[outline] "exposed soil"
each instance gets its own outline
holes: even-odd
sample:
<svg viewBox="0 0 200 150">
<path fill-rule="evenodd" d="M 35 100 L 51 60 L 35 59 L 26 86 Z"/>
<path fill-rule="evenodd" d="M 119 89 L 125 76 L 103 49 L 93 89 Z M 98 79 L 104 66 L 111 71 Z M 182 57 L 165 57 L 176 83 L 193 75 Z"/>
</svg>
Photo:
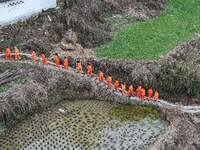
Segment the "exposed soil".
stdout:
<svg viewBox="0 0 200 150">
<path fill-rule="evenodd" d="M 111 40 L 113 30 L 111 26 L 105 21 L 104 16 L 111 14 L 123 12 L 132 8 L 133 13 L 138 20 L 143 16 L 137 14 L 144 14 L 148 18 L 155 16 L 160 14 L 161 10 L 163 10 L 165 5 L 165 0 L 125 0 L 83 0 L 60 0 L 59 3 L 60 8 L 50 10 L 42 13 L 23 22 L 20 22 L 16 24 L 7 26 L 0 30 L 1 42 L 0 41 L 1 49 L 9 45 L 13 46 L 17 45 L 25 49 L 34 49 L 37 51 L 43 51 L 50 52 L 54 47 L 53 45 L 59 42 L 63 37 L 66 31 L 71 28 L 78 34 L 78 39 L 80 44 L 84 47 L 95 47 L 100 45 L 110 40 Z M 52 21 L 48 18 L 50 17 Z"/>
</svg>

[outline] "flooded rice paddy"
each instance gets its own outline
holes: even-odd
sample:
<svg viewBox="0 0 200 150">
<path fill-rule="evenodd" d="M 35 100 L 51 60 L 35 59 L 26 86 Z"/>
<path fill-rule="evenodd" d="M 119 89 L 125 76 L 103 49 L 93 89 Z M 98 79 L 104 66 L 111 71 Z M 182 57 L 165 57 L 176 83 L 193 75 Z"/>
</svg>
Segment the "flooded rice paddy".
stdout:
<svg viewBox="0 0 200 150">
<path fill-rule="evenodd" d="M 154 109 L 140 106 L 128 106 L 99 101 L 66 101 L 51 108 L 42 113 L 36 114 L 23 121 L 4 135 L 0 137 L 0 149 L 3 150 L 120 150 L 141 150 L 145 149 L 155 141 L 159 135 L 166 131 L 167 125 L 164 121 L 160 120 L 158 116 L 158 112 Z M 58 109 L 64 109 L 65 113 L 63 114 L 58 111 Z"/>
</svg>

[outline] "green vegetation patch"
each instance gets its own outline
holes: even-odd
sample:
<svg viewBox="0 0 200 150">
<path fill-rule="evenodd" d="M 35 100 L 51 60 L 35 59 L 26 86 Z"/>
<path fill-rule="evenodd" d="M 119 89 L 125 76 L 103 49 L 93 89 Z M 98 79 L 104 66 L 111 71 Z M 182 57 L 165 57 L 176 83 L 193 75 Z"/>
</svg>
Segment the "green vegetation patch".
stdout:
<svg viewBox="0 0 200 150">
<path fill-rule="evenodd" d="M 191 38 L 196 33 L 200 31 L 200 0 L 169 0 L 165 11 L 158 17 L 152 19 L 145 22 L 139 22 L 135 24 L 121 29 L 114 37 L 113 41 L 101 47 L 96 49 L 96 55 L 101 58 L 121 59 L 136 60 L 145 60 L 158 59 L 162 55 L 166 54 L 169 50 L 173 48 L 178 44 L 182 42 Z"/>
<path fill-rule="evenodd" d="M 114 117 L 112 118 L 119 120 L 119 118 L 122 122 L 127 121 L 139 121 L 147 117 L 148 117 L 152 119 L 157 119 L 159 114 L 157 113 L 159 112 L 154 109 L 155 108 L 149 107 L 134 106 L 130 106 L 126 105 L 128 106 L 116 106 L 112 108 L 110 115 Z"/>
</svg>

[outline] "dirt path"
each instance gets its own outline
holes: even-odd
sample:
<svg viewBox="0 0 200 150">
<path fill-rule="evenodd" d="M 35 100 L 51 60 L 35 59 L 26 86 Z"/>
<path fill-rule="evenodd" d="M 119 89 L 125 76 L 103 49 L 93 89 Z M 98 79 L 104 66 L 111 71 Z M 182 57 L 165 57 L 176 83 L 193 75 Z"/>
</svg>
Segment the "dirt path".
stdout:
<svg viewBox="0 0 200 150">
<path fill-rule="evenodd" d="M 133 104 L 137 104 L 152 105 L 158 107 L 162 109 L 168 108 L 173 109 L 177 109 L 185 113 L 189 113 L 193 114 L 196 113 L 200 113 L 200 106 L 185 106 L 183 105 L 170 103 L 164 100 L 160 100 L 157 102 L 152 101 L 152 102 L 145 100 L 147 101 L 141 101 L 139 98 L 135 97 L 131 97 L 131 101 Z M 104 83 L 99 83 L 97 76 L 95 76 L 91 78 L 87 77 L 86 75 L 82 75 L 83 78 L 88 78 L 86 79 L 91 81 L 89 82 L 96 83 L 98 84 L 93 84 L 96 88 L 94 89 L 98 90 L 95 92 L 102 91 L 102 89 L 107 89 L 106 84 Z M 117 93 L 112 90 L 106 90 L 111 94 L 109 95 L 113 95 L 113 101 L 116 101 L 123 104 L 127 104 L 129 101 L 129 99 L 128 98 L 121 95 L 121 93 Z M 50 61 L 48 61 L 48 65 L 49 64 L 47 67 L 54 70 L 58 70 L 55 67 L 54 63 Z M 31 59 L 31 54 L 23 53 L 21 53 L 21 56 L 24 56 L 28 58 L 29 59 Z M 17 63 L 21 63 L 32 64 L 32 62 L 30 61 L 20 61 Z M 75 69 L 71 68 L 67 71 L 70 72 L 75 72 Z M 0 57 L 4 57 L 6 55 L 4 54 L 0 54 Z M 59 70 L 61 71 L 65 71 L 63 68 Z M 41 58 L 38 58 L 38 60 L 41 60 Z M 12 53 L 13 56 L 16 54 Z M 4 60 L 0 59 L 2 60 L 0 61 L 6 61 Z"/>
</svg>

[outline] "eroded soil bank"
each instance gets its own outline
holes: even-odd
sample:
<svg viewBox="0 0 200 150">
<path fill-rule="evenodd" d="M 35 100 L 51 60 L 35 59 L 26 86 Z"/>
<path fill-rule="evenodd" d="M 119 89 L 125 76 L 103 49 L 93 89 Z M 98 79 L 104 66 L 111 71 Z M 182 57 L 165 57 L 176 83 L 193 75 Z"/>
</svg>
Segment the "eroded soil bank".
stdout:
<svg viewBox="0 0 200 150">
<path fill-rule="evenodd" d="M 58 150 L 67 149 L 74 149 L 78 150 L 87 149 L 100 149 L 104 150 L 113 149 L 136 149 L 141 150 L 146 149 L 157 140 L 157 137 L 161 134 L 165 133 L 167 127 L 167 123 L 159 119 L 158 111 L 152 108 L 137 106 L 130 106 L 115 104 L 107 102 L 90 100 L 82 100 L 80 101 L 65 101 L 51 108 L 40 114 L 36 114 L 30 118 L 20 123 L 14 128 L 8 132 L 5 136 L 0 137 L 0 149 L 5 150 L 22 149 L 27 150 L 36 149 L 41 150 L 54 149 Z M 64 115 L 58 111 L 59 107 L 65 111 Z"/>
<path fill-rule="evenodd" d="M 98 59 L 92 58 L 87 60 L 83 60 L 83 64 L 87 65 L 87 61 L 93 64 L 96 71 L 101 70 L 105 73 L 105 77 L 108 73 L 112 74 L 113 80 L 120 80 L 121 82 L 125 82 L 129 87 L 132 83 L 136 89 L 140 80 L 142 84 L 146 91 L 151 86 L 155 89 L 159 90 L 160 96 L 164 99 L 168 101 L 175 102 L 179 102 L 185 105 L 196 104 L 200 104 L 200 60 L 200 36 L 198 35 L 192 39 L 179 45 L 173 49 L 167 54 L 163 56 L 158 60 L 148 61 L 130 61 L 118 60 Z M 74 60 L 72 58 L 71 63 L 74 63 Z"/>
<path fill-rule="evenodd" d="M 106 21 L 104 17 L 108 15 L 123 12 L 132 8 L 135 15 L 134 17 L 136 21 L 141 20 L 141 16 L 144 15 L 148 18 L 159 15 L 164 8 L 165 4 L 165 0 L 142 0 L 140 1 L 134 0 L 83 0 L 85 1 L 79 0 L 58 0 L 58 5 L 60 8 L 50 10 L 42 13 L 23 22 L 8 26 L 0 30 L 0 36 L 3 41 L 1 41 L 1 48 L 8 46 L 14 46 L 18 45 L 18 47 L 31 50 L 33 49 L 39 52 L 42 50 L 46 52 L 47 54 L 54 49 L 54 44 L 58 43 L 64 36 L 65 32 L 72 28 L 78 35 L 78 39 L 79 43 L 85 47 L 95 47 L 100 45 L 106 42 L 111 40 L 112 36 L 113 29 Z"/>
</svg>

